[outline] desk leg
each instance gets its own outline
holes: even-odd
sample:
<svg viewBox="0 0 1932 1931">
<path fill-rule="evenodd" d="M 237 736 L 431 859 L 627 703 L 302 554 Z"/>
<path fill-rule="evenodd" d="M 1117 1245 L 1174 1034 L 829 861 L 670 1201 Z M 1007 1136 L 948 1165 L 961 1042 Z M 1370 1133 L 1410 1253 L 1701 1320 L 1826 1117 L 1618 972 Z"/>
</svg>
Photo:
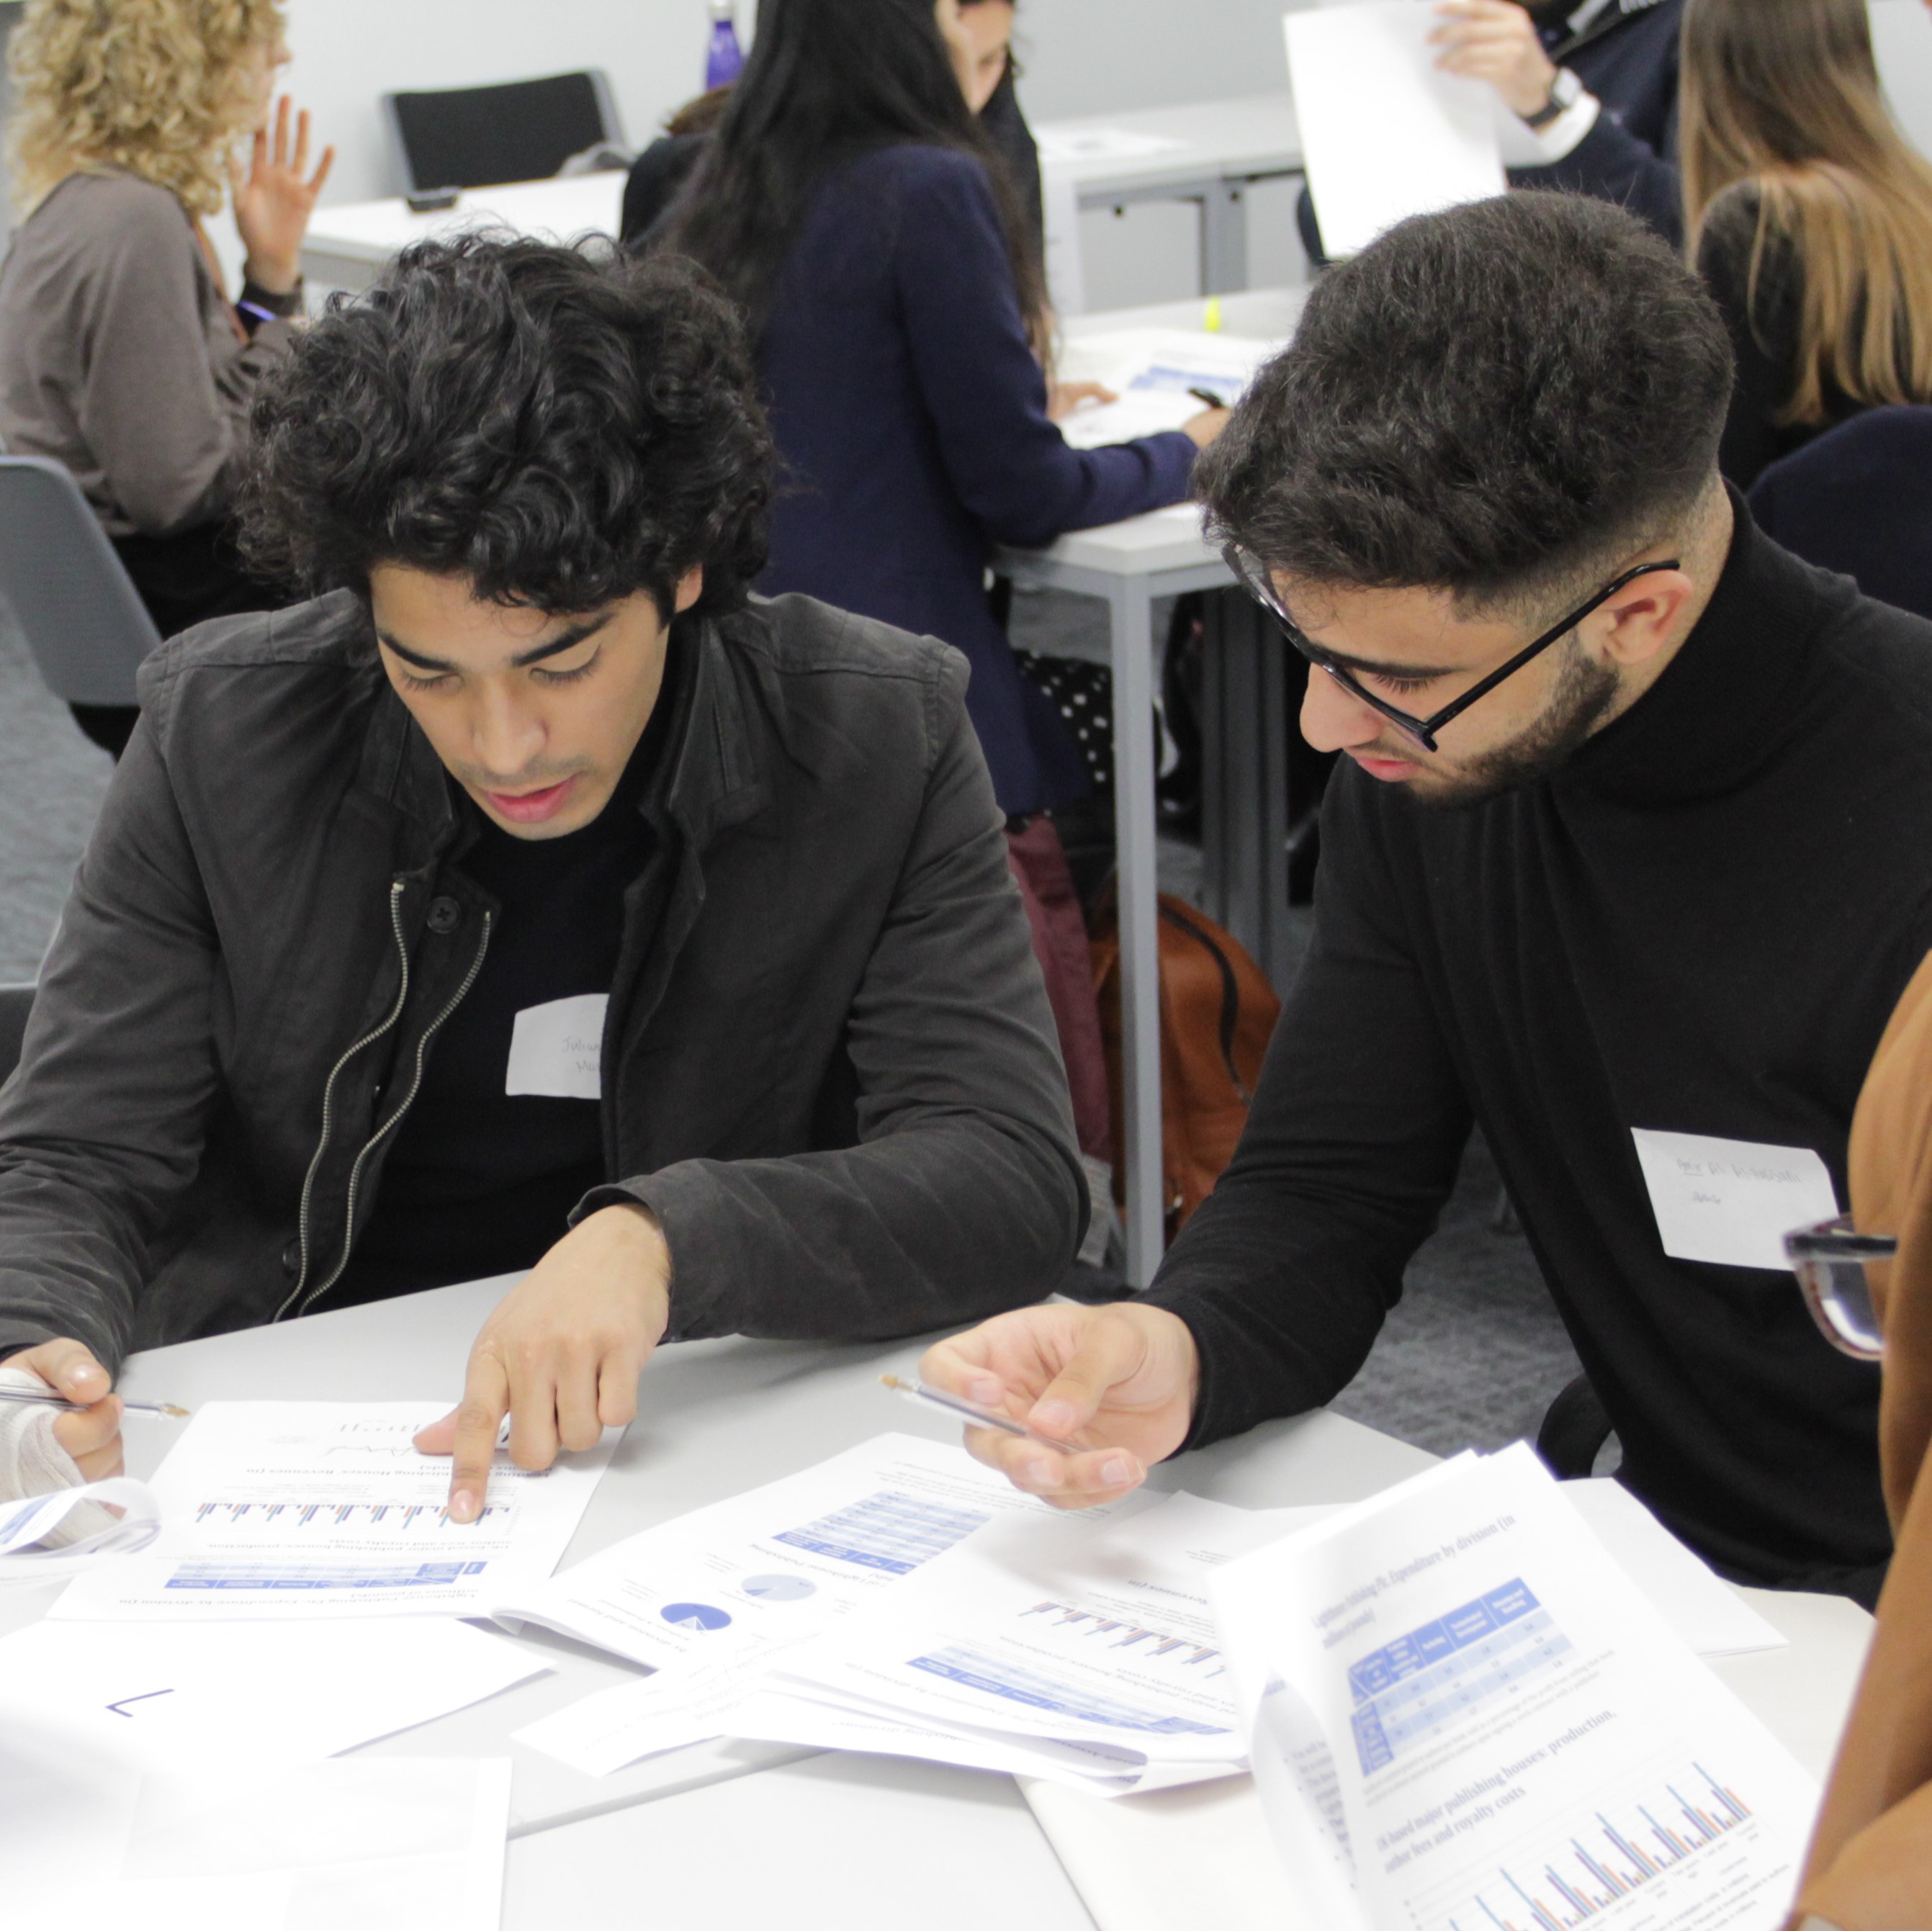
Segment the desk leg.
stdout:
<svg viewBox="0 0 1932 1931">
<path fill-rule="evenodd" d="M 1144 582 L 1130 580 L 1110 590 L 1123 1052 L 1123 1144 L 1125 1153 L 1126 1282 L 1132 1289 L 1148 1285 L 1165 1251 L 1158 977 L 1154 742 L 1152 730 L 1152 598 Z"/>
<path fill-rule="evenodd" d="M 1246 184 L 1238 181 L 1221 181 L 1208 189 L 1202 203 L 1202 286 L 1204 295 L 1244 291 L 1249 287 L 1247 213 Z"/>
</svg>

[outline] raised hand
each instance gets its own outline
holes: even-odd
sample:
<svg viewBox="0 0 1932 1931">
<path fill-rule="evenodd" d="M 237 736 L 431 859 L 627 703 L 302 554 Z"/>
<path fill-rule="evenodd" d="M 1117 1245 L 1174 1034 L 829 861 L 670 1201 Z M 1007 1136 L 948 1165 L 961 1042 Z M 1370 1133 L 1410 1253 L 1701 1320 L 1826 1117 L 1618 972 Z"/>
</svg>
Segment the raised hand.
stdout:
<svg viewBox="0 0 1932 1931">
<path fill-rule="evenodd" d="M 1099 1307 L 1046 1305 L 1008 1312 L 928 1350 L 920 1365 L 921 1378 L 936 1387 L 1012 1416 L 1036 1432 L 1068 1444 L 1064 1451 L 987 1429 L 968 1429 L 965 1445 L 976 1458 L 1006 1474 L 1016 1486 L 1066 1510 L 1089 1507 L 1126 1492 L 1144 1480 L 1148 1467 L 1176 1451 L 1188 1434 L 1198 1387 L 1198 1355 L 1191 1332 L 1177 1315 L 1140 1303 L 1125 1303 Z"/>
<path fill-rule="evenodd" d="M 291 293 L 299 280 L 299 251 L 310 214 L 332 166 L 334 149 L 326 147 L 312 175 L 307 175 L 310 139 L 310 115 L 306 109 L 294 115 L 290 99 L 282 96 L 274 115 L 272 137 L 268 125 L 256 128 L 248 165 L 231 156 L 230 173 L 236 222 L 246 250 L 245 271 L 250 280 L 270 294 Z"/>
</svg>

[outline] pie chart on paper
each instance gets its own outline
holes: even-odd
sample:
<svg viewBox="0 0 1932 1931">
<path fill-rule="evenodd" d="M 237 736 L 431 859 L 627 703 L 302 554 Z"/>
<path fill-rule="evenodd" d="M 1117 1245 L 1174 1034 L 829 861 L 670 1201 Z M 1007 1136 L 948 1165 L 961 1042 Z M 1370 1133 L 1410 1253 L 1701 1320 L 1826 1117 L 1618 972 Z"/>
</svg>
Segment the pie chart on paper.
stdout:
<svg viewBox="0 0 1932 1931">
<path fill-rule="evenodd" d="M 729 1613 L 712 1605 L 687 1603 L 675 1603 L 666 1606 L 660 1612 L 662 1619 L 672 1626 L 699 1632 L 713 1632 L 728 1627 L 733 1620 Z"/>
<path fill-rule="evenodd" d="M 809 1597 L 816 1593 L 816 1585 L 806 1578 L 781 1574 L 756 1576 L 746 1579 L 742 1585 L 746 1594 L 760 1600 L 776 1603 L 793 1602 Z"/>
</svg>

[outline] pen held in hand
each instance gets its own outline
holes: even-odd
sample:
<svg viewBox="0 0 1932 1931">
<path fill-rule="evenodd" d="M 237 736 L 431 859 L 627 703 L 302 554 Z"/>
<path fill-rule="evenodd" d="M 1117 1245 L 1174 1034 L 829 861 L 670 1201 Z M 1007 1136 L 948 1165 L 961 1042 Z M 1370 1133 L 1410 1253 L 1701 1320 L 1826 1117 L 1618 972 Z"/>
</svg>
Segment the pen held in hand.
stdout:
<svg viewBox="0 0 1932 1931">
<path fill-rule="evenodd" d="M 51 1407 L 68 1412 L 82 1412 L 89 1405 L 74 1402 L 53 1391 L 41 1393 L 29 1390 L 0 1387 L 0 1401 Z M 191 1411 L 175 1404 L 124 1400 L 122 1407 L 126 1412 L 150 1414 L 176 1419 L 188 1419 Z"/>
<path fill-rule="evenodd" d="M 1068 1443 L 1036 1432 L 1003 1412 L 991 1409 L 922 1383 L 911 1382 L 890 1374 L 880 1376 L 880 1382 L 907 1400 L 942 1411 L 977 1426 L 1037 1443 L 1064 1453 L 1077 1453 Z"/>
</svg>

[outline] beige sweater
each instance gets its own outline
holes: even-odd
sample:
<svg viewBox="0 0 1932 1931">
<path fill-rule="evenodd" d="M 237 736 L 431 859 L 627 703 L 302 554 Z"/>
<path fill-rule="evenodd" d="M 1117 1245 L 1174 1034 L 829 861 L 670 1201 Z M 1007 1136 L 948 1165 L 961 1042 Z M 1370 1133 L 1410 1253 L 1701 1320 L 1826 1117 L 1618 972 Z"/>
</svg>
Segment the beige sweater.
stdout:
<svg viewBox="0 0 1932 1931">
<path fill-rule="evenodd" d="M 167 190 L 122 173 L 72 175 L 52 190 L 16 232 L 0 271 L 0 439 L 9 454 L 52 457 L 72 471 L 110 535 L 162 535 L 209 521 L 232 502 L 248 404 L 260 374 L 287 349 L 292 324 L 268 322 L 244 345 L 184 208 Z"/>
</svg>

